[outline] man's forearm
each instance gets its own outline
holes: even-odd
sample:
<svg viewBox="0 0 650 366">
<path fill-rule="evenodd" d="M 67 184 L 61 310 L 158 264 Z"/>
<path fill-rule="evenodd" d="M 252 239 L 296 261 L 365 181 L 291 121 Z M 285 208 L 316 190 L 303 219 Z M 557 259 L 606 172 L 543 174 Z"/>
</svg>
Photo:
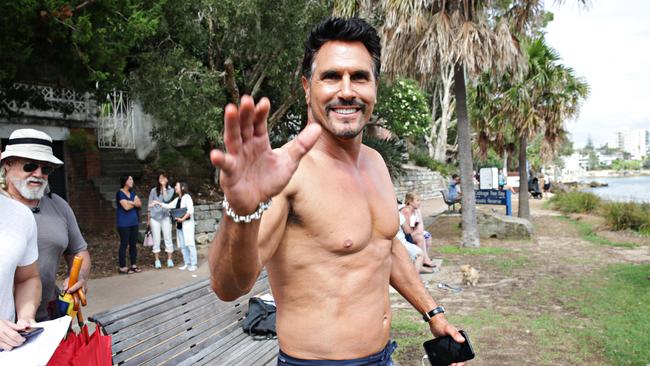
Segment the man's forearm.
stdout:
<svg viewBox="0 0 650 366">
<path fill-rule="evenodd" d="M 213 289 L 220 299 L 227 301 L 231 301 L 249 292 L 253 286 L 262 268 L 257 241 L 260 224 L 259 220 L 248 223 L 234 223 L 227 215 L 220 223 L 218 230 L 209 252 L 209 263 L 211 274 L 211 283 Z"/>
<path fill-rule="evenodd" d="M 394 244 L 393 242 L 390 281 L 391 286 L 397 290 L 413 307 L 421 313 L 427 312 L 438 306 L 434 300 L 422 283 L 415 267 L 410 260 L 405 248 L 401 247 L 401 243 Z"/>
<path fill-rule="evenodd" d="M 25 281 L 15 284 L 15 303 L 17 318 L 16 320 L 24 319 L 25 320 L 31 320 L 35 319 L 35 315 L 41 300 L 41 282 L 39 277 L 31 277 Z"/>
</svg>

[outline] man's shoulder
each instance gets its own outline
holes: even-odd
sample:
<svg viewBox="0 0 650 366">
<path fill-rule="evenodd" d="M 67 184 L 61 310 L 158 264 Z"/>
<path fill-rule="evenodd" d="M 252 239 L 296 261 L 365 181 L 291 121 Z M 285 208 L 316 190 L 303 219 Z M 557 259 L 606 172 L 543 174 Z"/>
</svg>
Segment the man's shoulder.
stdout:
<svg viewBox="0 0 650 366">
<path fill-rule="evenodd" d="M 0 194 L 0 207 L 2 212 L 10 213 L 11 216 L 18 215 L 22 217 L 28 217 L 32 216 L 33 217 L 32 213 L 28 207 L 20 202 L 13 199 L 4 195 L 5 194 Z"/>
</svg>

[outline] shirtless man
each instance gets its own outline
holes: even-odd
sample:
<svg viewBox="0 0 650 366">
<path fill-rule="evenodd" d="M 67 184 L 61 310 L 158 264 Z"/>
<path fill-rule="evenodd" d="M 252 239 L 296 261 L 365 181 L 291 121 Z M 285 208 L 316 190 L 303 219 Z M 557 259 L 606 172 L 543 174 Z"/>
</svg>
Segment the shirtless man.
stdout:
<svg viewBox="0 0 650 366">
<path fill-rule="evenodd" d="M 375 104 L 380 66 L 380 42 L 375 30 L 363 20 L 330 18 L 315 27 L 306 44 L 302 81 L 308 108 L 308 124 L 298 137 L 279 149 L 271 150 L 266 124 L 270 108 L 269 99 L 263 98 L 256 104 L 248 95 L 242 98 L 239 108 L 233 105 L 226 106 L 224 139 L 227 153 L 215 150 L 211 154 L 212 163 L 221 168 L 220 183 L 226 197 L 224 204 L 225 214 L 209 254 L 212 287 L 221 300 L 234 300 L 250 291 L 262 269 L 265 265 L 277 307 L 277 330 L 280 346 L 279 365 L 309 364 L 311 360 L 339 360 L 328 364 L 346 364 L 344 360 L 357 360 L 370 365 L 391 365 L 390 356 L 396 345 L 389 341 L 391 316 L 389 284 L 395 288 L 425 317 L 430 314 L 429 326 L 434 336 L 451 335 L 459 342 L 465 341 L 454 326 L 449 324 L 436 303 L 421 283 L 405 249 L 395 238 L 398 227 L 396 196 L 384 161 L 377 152 L 363 145 L 361 132 L 371 116 Z M 272 198 L 271 208 L 263 205 Z M 265 210 L 261 220 L 256 219 Z"/>
</svg>

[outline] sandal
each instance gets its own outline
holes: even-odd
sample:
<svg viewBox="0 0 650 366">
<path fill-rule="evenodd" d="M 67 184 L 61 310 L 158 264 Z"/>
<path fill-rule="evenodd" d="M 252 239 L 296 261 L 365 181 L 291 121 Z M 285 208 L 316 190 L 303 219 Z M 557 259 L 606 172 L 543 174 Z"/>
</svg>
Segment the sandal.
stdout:
<svg viewBox="0 0 650 366">
<path fill-rule="evenodd" d="M 141 270 L 140 268 L 136 266 L 132 266 L 129 270 L 130 273 L 138 273 L 142 272 L 142 268 Z"/>
<path fill-rule="evenodd" d="M 118 268 L 118 273 L 121 274 L 127 274 L 134 273 L 131 270 L 125 267 L 123 268 Z"/>
</svg>

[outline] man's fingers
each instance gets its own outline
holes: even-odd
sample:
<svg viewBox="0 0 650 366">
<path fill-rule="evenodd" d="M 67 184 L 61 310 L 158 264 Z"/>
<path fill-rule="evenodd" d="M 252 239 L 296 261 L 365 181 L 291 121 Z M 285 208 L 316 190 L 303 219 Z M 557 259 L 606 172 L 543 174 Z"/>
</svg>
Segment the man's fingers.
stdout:
<svg viewBox="0 0 650 366">
<path fill-rule="evenodd" d="M 319 137 L 321 132 L 321 128 L 319 124 L 315 123 L 309 123 L 301 133 L 292 141 L 287 144 L 287 151 L 290 158 L 296 162 L 300 160 L 315 144 Z"/>
<path fill-rule="evenodd" d="M 215 166 L 218 167 L 228 174 L 232 173 L 235 168 L 235 160 L 232 155 L 223 152 L 215 149 L 211 151 L 210 156 L 211 163 Z"/>
<path fill-rule="evenodd" d="M 455 327 L 451 325 L 448 325 L 447 334 L 451 335 L 454 340 L 459 343 L 461 343 L 465 342 L 465 339 Z"/>
<path fill-rule="evenodd" d="M 270 102 L 267 97 L 263 97 L 258 103 L 255 108 L 254 123 L 254 136 L 258 137 L 268 135 L 268 129 L 267 125 L 270 108 Z"/>
<path fill-rule="evenodd" d="M 253 134 L 253 121 L 255 106 L 253 98 L 245 94 L 241 99 L 239 110 L 239 122 L 241 130 L 242 142 L 245 143 L 252 138 Z"/>
<path fill-rule="evenodd" d="M 226 146 L 227 151 L 231 154 L 237 154 L 240 148 L 242 141 L 240 126 L 239 121 L 239 114 L 238 110 L 236 106 L 232 104 L 228 104 L 225 109 L 224 114 L 224 142 Z"/>
</svg>

